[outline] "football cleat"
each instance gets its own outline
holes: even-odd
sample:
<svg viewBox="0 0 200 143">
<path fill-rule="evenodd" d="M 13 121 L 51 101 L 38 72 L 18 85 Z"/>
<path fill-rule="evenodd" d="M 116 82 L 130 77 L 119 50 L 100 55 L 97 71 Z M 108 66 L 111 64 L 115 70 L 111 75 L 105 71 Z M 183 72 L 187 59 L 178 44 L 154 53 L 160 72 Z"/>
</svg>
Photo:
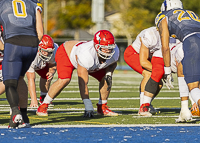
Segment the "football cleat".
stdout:
<svg viewBox="0 0 200 143">
<path fill-rule="evenodd" d="M 21 125 L 18 126 L 21 128 L 30 128 L 31 127 L 30 123 L 24 123 Z"/>
<path fill-rule="evenodd" d="M 146 103 L 141 105 L 139 110 L 138 115 L 149 117 L 153 116 L 152 115 L 149 111 L 150 105 L 149 103 Z"/>
<path fill-rule="evenodd" d="M 190 109 L 192 116 L 196 117 L 200 117 L 200 113 L 199 108 L 194 109 L 192 108 Z"/>
<path fill-rule="evenodd" d="M 192 116 L 192 115 L 189 109 L 182 109 L 180 112 L 179 118 L 174 120 L 176 121 L 174 122 L 178 123 L 181 123 L 191 121 L 193 121 Z"/>
<path fill-rule="evenodd" d="M 83 116 L 85 118 L 90 117 L 88 118 L 93 118 L 94 116 L 94 112 L 92 111 L 85 111 L 85 112 Z"/>
<path fill-rule="evenodd" d="M 160 114 L 160 111 L 157 110 L 153 107 L 154 106 L 150 104 L 149 108 L 149 112 L 153 115 Z"/>
<path fill-rule="evenodd" d="M 24 121 L 23 120 L 20 110 L 19 111 L 18 107 L 13 107 L 12 109 L 12 113 L 8 128 L 16 128 L 17 129 L 19 125 L 20 124 Z"/>
<path fill-rule="evenodd" d="M 116 113 L 110 110 L 108 106 L 107 107 L 107 103 L 103 104 L 98 104 L 97 102 L 96 106 L 97 104 L 97 113 L 98 115 L 111 116 L 118 116 L 118 113 Z"/>
<path fill-rule="evenodd" d="M 47 111 L 49 104 L 46 103 L 42 103 L 44 104 L 40 105 L 36 112 L 36 115 L 41 116 L 48 116 L 48 112 Z"/>
</svg>

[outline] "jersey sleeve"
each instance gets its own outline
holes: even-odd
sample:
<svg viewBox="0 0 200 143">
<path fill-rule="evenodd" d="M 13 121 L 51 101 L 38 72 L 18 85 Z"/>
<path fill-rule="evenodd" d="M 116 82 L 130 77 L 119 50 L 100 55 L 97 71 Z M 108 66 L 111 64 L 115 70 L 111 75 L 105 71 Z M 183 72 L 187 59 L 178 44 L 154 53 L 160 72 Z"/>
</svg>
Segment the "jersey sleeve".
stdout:
<svg viewBox="0 0 200 143">
<path fill-rule="evenodd" d="M 54 43 L 54 49 L 53 54 L 51 58 L 48 63 L 55 64 L 56 62 L 55 61 L 55 57 L 58 47 L 59 47 L 57 43 Z"/>
<path fill-rule="evenodd" d="M 155 23 L 157 28 L 158 28 L 160 23 L 166 16 L 164 13 L 160 12 L 160 14 L 159 12 L 155 19 Z"/>
<path fill-rule="evenodd" d="M 35 70 L 32 66 L 32 63 L 31 65 L 27 71 L 28 72 L 32 73 L 36 71 Z"/>
<path fill-rule="evenodd" d="M 114 54 L 110 59 L 106 60 L 106 62 L 109 66 L 110 65 L 113 63 L 117 62 L 119 58 L 119 49 L 117 45 L 116 45 L 115 49 L 114 47 L 115 53 Z"/>
</svg>

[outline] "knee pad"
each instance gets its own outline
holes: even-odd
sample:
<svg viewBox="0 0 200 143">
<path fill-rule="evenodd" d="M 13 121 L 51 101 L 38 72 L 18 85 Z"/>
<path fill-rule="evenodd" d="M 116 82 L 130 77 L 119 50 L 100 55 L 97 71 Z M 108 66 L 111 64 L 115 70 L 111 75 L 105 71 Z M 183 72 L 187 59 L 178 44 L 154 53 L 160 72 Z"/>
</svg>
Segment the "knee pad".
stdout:
<svg viewBox="0 0 200 143">
<path fill-rule="evenodd" d="M 10 86 L 15 87 L 17 88 L 18 82 L 17 80 L 9 79 L 10 80 L 6 80 L 4 81 L 5 87 L 6 87 Z"/>
<path fill-rule="evenodd" d="M 159 83 L 155 81 L 151 78 L 150 78 L 147 83 L 145 87 L 145 91 L 146 91 L 153 94 L 154 96 L 157 92 Z"/>
</svg>

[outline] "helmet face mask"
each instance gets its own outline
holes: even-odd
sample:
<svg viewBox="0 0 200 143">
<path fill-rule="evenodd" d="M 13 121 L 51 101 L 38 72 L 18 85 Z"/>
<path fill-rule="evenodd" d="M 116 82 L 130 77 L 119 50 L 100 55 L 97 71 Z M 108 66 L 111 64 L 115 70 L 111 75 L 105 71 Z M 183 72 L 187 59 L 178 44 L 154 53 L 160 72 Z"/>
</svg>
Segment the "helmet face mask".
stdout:
<svg viewBox="0 0 200 143">
<path fill-rule="evenodd" d="M 98 56 L 104 59 L 110 59 L 113 55 L 115 53 L 114 49 L 116 46 L 115 42 L 114 37 L 110 31 L 106 30 L 102 30 L 98 31 L 94 36 L 94 40 L 93 38 L 94 44 L 94 46 L 97 52 Z"/>
<path fill-rule="evenodd" d="M 48 62 L 51 58 L 53 54 L 54 48 L 54 42 L 52 38 L 48 35 L 44 35 L 42 39 L 39 44 L 38 52 L 39 54 L 39 58 L 43 60 L 44 61 Z"/>
<path fill-rule="evenodd" d="M 51 58 L 53 54 L 54 49 L 49 49 L 51 48 L 47 49 L 44 49 L 40 47 L 39 48 L 39 55 L 40 59 L 42 59 L 44 61 L 48 62 Z M 47 54 L 43 54 L 46 52 L 47 52 Z"/>
<path fill-rule="evenodd" d="M 183 9 L 183 6 L 181 1 L 179 0 L 166 0 L 162 3 L 161 7 L 161 11 L 167 11 L 172 9 L 179 8 Z"/>
<path fill-rule="evenodd" d="M 95 49 L 98 49 L 97 52 L 99 56 L 100 57 L 104 59 L 110 59 L 113 55 L 115 53 L 114 48 L 117 46 L 115 44 L 107 46 L 97 44 L 95 45 L 99 47 Z M 109 51 L 109 53 L 105 52 L 102 51 Z"/>
</svg>

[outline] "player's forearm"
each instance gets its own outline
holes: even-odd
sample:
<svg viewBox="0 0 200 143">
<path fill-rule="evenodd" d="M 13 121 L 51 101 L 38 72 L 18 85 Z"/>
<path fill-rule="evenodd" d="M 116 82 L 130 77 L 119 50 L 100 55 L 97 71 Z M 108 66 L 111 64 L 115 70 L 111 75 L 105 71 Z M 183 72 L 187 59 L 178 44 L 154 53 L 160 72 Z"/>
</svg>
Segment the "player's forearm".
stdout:
<svg viewBox="0 0 200 143">
<path fill-rule="evenodd" d="M 107 74 L 109 72 L 113 73 L 113 72 L 117 66 L 117 62 L 116 62 L 112 64 L 107 67 L 106 70 Z"/>
<path fill-rule="evenodd" d="M 82 99 L 89 99 L 89 92 L 87 84 L 85 84 L 81 82 L 79 82 L 79 86 L 80 94 Z"/>
<path fill-rule="evenodd" d="M 39 9 L 36 14 L 36 28 L 39 41 L 41 41 L 44 33 L 42 21 L 42 17 L 40 11 L 39 13 Z"/>
</svg>

